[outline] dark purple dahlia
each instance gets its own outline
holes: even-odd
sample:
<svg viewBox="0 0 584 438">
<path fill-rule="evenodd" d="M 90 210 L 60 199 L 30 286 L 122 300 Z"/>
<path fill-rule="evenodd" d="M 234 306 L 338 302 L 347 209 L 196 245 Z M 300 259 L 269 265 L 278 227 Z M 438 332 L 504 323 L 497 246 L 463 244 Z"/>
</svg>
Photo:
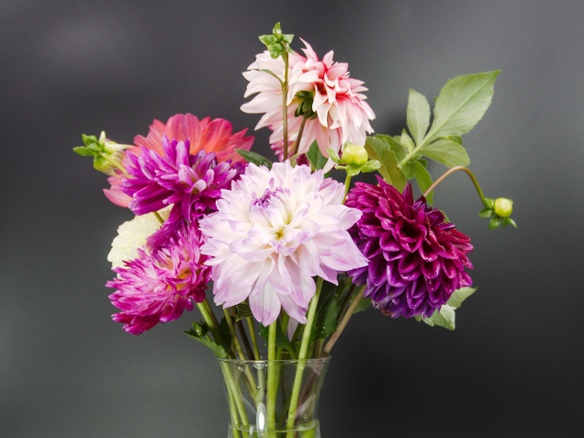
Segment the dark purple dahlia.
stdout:
<svg viewBox="0 0 584 438">
<path fill-rule="evenodd" d="M 162 147 L 164 155 L 160 155 L 153 150 L 142 148 L 140 154 L 130 156 L 131 164 L 127 169 L 129 174 L 123 181 L 121 190 L 132 198 L 128 207 L 137 215 L 158 211 L 168 206 L 173 205 L 168 222 L 174 222 L 183 219 L 190 223 L 196 221 L 200 216 L 216 209 L 215 205 L 221 194 L 221 189 L 230 189 L 231 181 L 239 177 L 245 167 L 240 163 L 233 163 L 229 161 L 218 163 L 214 153 L 206 153 L 203 149 L 195 154 L 189 154 L 189 140 L 184 141 L 170 140 L 166 137 L 162 137 Z"/>
<path fill-rule="evenodd" d="M 371 298 L 375 307 L 385 314 L 394 317 L 430 316 L 445 303 L 456 289 L 472 285 L 472 280 L 464 268 L 473 269 L 467 255 L 473 249 L 469 237 L 455 229 L 455 225 L 447 221 L 442 211 L 429 207 L 423 197 L 415 201 L 409 183 L 405 188 L 403 194 L 378 177 L 378 185 L 357 182 L 348 195 L 346 205 L 363 211 L 362 217 L 350 231 L 358 247 L 369 261 L 369 265 L 350 272 L 354 282 L 359 285 L 366 285 L 365 296 Z"/>
</svg>

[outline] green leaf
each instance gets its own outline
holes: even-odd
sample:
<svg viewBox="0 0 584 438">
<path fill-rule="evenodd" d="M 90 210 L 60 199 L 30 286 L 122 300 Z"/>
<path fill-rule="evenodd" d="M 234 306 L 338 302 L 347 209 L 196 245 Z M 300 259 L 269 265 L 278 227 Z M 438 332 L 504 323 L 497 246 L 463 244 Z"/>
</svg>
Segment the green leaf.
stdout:
<svg viewBox="0 0 584 438">
<path fill-rule="evenodd" d="M 309 150 L 306 154 L 308 159 L 311 164 L 313 170 L 323 169 L 328 160 L 321 154 L 320 150 L 316 141 L 314 141 L 311 145 Z"/>
<path fill-rule="evenodd" d="M 360 167 L 360 172 L 365 173 L 370 173 L 377 170 L 381 167 L 381 163 L 379 161 L 375 160 L 369 160 L 366 164 Z"/>
<path fill-rule="evenodd" d="M 95 156 L 95 154 L 92 150 L 85 146 L 76 146 L 78 147 L 74 147 L 73 150 L 74 152 L 81 156 Z"/>
<path fill-rule="evenodd" d="M 369 308 L 371 305 L 372 300 L 369 298 L 362 298 L 355 308 L 353 314 L 361 312 Z"/>
<path fill-rule="evenodd" d="M 250 317 L 254 316 L 249 305 L 247 302 L 243 302 L 235 306 L 235 309 L 236 321 L 239 321 L 249 317 Z"/>
<path fill-rule="evenodd" d="M 430 125 L 430 107 L 426 97 L 414 90 L 410 88 L 407 110 L 407 126 L 416 144 L 421 143 Z"/>
<path fill-rule="evenodd" d="M 415 146 L 414 140 L 410 137 L 405 129 L 404 128 L 400 137 L 399 142 L 402 145 L 409 151 L 413 151 L 416 145 Z"/>
<path fill-rule="evenodd" d="M 429 158 L 443 164 L 448 167 L 465 166 L 469 164 L 470 160 L 465 148 L 455 141 L 448 139 L 439 139 L 429 144 L 424 146 L 420 149 L 420 153 Z"/>
<path fill-rule="evenodd" d="M 405 187 L 407 181 L 402 171 L 398 168 L 398 164 L 396 154 L 392 149 L 389 142 L 385 138 L 373 137 L 367 137 L 365 147 L 370 158 L 376 160 L 380 163 L 379 173 L 383 177 L 385 181 L 393 185 L 400 191 Z"/>
<path fill-rule="evenodd" d="M 460 308 L 463 302 L 469 297 L 476 292 L 477 288 L 468 287 L 464 287 L 454 291 L 447 303 L 447 304 L 455 309 Z"/>
<path fill-rule="evenodd" d="M 235 150 L 248 162 L 260 166 L 266 166 L 269 170 L 273 166 L 271 161 L 265 157 L 257 153 L 250 151 L 239 149 Z"/>
<path fill-rule="evenodd" d="M 421 193 L 425 193 L 428 188 L 432 185 L 432 179 L 430 174 L 424 165 L 424 161 L 420 160 L 411 160 L 413 161 L 408 161 L 404 167 L 404 173 L 408 179 L 415 179 L 419 189 Z M 433 194 L 431 191 L 426 198 L 429 204 L 433 204 Z"/>
<path fill-rule="evenodd" d="M 428 137 L 435 138 L 449 136 L 460 136 L 470 131 L 481 119 L 490 105 L 494 91 L 494 83 L 500 71 L 489 72 L 459 76 L 448 81 L 442 89 L 436 101 L 434 112 L 434 119 Z"/>
<path fill-rule="evenodd" d="M 185 334 L 204 345 L 213 351 L 216 356 L 222 358 L 226 358 L 227 354 L 226 350 L 223 346 L 219 345 L 208 337 L 209 328 L 206 324 L 202 323 L 201 324 L 194 322 L 192 329 L 188 331 L 184 331 Z"/>
<path fill-rule="evenodd" d="M 323 287 L 317 308 L 311 336 L 311 341 L 325 338 L 331 335 L 335 330 L 337 326 L 337 319 L 340 309 L 336 298 L 337 286 L 327 282 Z"/>
</svg>

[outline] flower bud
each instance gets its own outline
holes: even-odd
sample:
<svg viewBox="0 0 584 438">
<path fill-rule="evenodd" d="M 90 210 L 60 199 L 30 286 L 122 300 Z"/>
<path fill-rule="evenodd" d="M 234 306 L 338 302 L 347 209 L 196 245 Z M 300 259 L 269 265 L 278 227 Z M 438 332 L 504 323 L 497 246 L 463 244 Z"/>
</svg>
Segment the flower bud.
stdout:
<svg viewBox="0 0 584 438">
<path fill-rule="evenodd" d="M 513 200 L 506 198 L 497 198 L 494 202 L 493 210 L 496 215 L 500 217 L 505 218 L 511 216 L 513 209 Z"/>
<path fill-rule="evenodd" d="M 359 167 L 365 165 L 368 161 L 368 154 L 364 147 L 349 143 L 344 147 L 342 155 L 342 163 L 347 165 Z"/>
</svg>

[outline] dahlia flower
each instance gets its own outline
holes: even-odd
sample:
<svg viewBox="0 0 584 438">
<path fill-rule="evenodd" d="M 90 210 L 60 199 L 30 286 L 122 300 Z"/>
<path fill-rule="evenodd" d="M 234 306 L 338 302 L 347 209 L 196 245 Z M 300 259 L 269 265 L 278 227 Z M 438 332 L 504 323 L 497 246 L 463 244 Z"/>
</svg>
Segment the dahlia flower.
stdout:
<svg viewBox="0 0 584 438">
<path fill-rule="evenodd" d="M 294 53 L 289 55 L 289 90 L 287 98 L 287 116 L 290 147 L 297 141 L 303 117 L 294 115 L 304 100 L 296 93 L 312 96 L 311 108 L 314 116 L 307 119 L 302 137 L 296 151 L 300 154 L 306 153 L 315 139 L 323 155 L 328 157 L 327 148 L 340 152 L 343 145 L 349 142 L 359 145 L 364 145 L 367 133 L 373 132 L 369 122 L 376 117 L 365 99 L 363 82 L 349 77 L 348 64 L 333 62 L 333 51 L 328 52 L 321 61 L 310 45 L 304 41 L 305 47 L 303 51 L 306 56 Z M 269 127 L 273 132 L 270 137 L 271 146 L 282 158 L 283 148 L 282 91 L 280 82 L 274 75 L 283 81 L 284 75 L 284 61 L 280 58 L 272 59 L 268 51 L 257 55 L 255 60 L 242 75 L 249 81 L 244 97 L 257 94 L 254 98 L 241 107 L 244 112 L 264 114 L 255 128 Z"/>
<path fill-rule="evenodd" d="M 217 163 L 214 153 L 206 153 L 203 149 L 194 155 L 189 153 L 189 140 L 182 141 L 172 140 L 162 137 L 162 154 L 150 149 L 142 148 L 140 155 L 132 155 L 127 169 L 128 177 L 124 179 L 121 190 L 132 198 L 128 206 L 135 214 L 140 215 L 160 210 L 168 205 L 174 205 L 169 218 L 170 223 L 184 218 L 188 222 L 193 222 L 201 215 L 211 210 L 215 210 L 215 202 L 221 195 L 221 189 L 228 188 L 232 180 L 239 176 L 243 168 L 242 163 L 236 163 L 232 166 L 230 162 Z"/>
<path fill-rule="evenodd" d="M 124 262 L 123 266 L 112 269 L 117 273 L 117 277 L 105 285 L 117 290 L 109 296 L 111 303 L 121 311 L 113 315 L 113 319 L 124 324 L 124 330 L 129 333 L 138 335 L 150 329 L 158 323 L 164 323 L 178 319 L 184 311 L 193 309 L 193 302 L 204 301 L 206 284 L 209 280 L 210 268 L 204 264 L 206 257 L 200 253 L 201 235 L 196 227 L 182 227 L 173 237 L 167 241 L 165 246 L 153 249 L 148 246 L 137 249 L 138 257 Z"/>
<path fill-rule="evenodd" d="M 424 198 L 414 201 L 410 184 L 405 187 L 403 194 L 378 177 L 378 186 L 360 182 L 349 192 L 346 205 L 361 210 L 363 214 L 359 222 L 350 230 L 357 245 L 370 262 L 369 266 L 350 271 L 354 283 L 366 286 L 365 296 L 370 297 L 374 305 L 384 313 L 393 317 L 431 316 L 435 311 L 445 304 L 456 289 L 472 285 L 472 280 L 464 268 L 473 269 L 467 255 L 473 249 L 469 237 L 454 229 L 455 225 L 447 221 L 442 212 L 427 205 Z"/>
<path fill-rule="evenodd" d="M 310 166 L 300 165 L 293 167 L 288 162 L 274 164 L 271 170 L 250 164 L 240 179 L 232 183 L 231 190 L 224 190 L 221 199 L 217 201 L 217 211 L 200 220 L 200 228 L 206 239 L 200 251 L 210 257 L 206 264 L 212 267 L 213 290 L 215 303 L 227 307 L 236 305 L 247 299 L 255 319 L 266 326 L 275 321 L 282 308 L 296 321 L 305 323 L 308 305 L 316 290 L 314 275 L 337 285 L 337 273 L 366 265 L 367 261 L 359 251 L 347 231 L 360 217 L 360 211 L 343 206 L 344 186 L 329 178 L 324 178 L 322 171 L 311 173 Z"/>
<path fill-rule="evenodd" d="M 202 150 L 215 153 L 218 162 L 230 161 L 235 162 L 243 162 L 242 157 L 235 151 L 238 149 L 249 150 L 253 142 L 253 137 L 245 137 L 246 129 L 236 133 L 232 133 L 232 124 L 226 120 L 205 118 L 200 120 L 192 114 L 176 114 L 168 119 L 166 124 L 158 120 L 154 120 L 146 137 L 138 135 L 134 139 L 135 146 L 125 150 L 123 164 L 126 169 L 130 164 L 130 156 L 139 155 L 142 147 L 151 150 L 158 154 L 163 156 L 163 137 L 184 142 L 189 141 L 189 153 L 194 155 Z M 121 172 L 117 172 L 108 178 L 111 188 L 103 190 L 106 196 L 112 203 L 127 208 L 131 198 L 121 191 L 122 181 L 125 175 Z"/>
</svg>

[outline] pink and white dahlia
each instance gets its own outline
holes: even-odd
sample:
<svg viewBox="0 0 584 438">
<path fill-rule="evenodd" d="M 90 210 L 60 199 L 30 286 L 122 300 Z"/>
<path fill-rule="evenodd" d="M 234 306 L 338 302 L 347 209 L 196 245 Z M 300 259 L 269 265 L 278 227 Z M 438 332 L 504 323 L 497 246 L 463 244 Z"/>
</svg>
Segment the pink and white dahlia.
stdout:
<svg viewBox="0 0 584 438">
<path fill-rule="evenodd" d="M 181 227 L 173 237 L 167 241 L 165 246 L 152 248 L 147 245 L 137 249 L 138 257 L 124 262 L 124 264 L 113 269 L 117 273 L 117 277 L 105 285 L 117 290 L 109 296 L 111 303 L 121 311 L 111 316 L 115 321 L 123 323 L 125 332 L 137 335 L 150 329 L 160 322 L 165 323 L 178 319 L 184 311 L 193 309 L 193 302 L 202 302 L 205 297 L 205 289 L 209 280 L 210 268 L 204 264 L 206 257 L 201 254 L 200 249 L 202 242 L 200 233 L 196 227 Z"/>
<path fill-rule="evenodd" d="M 242 157 L 235 151 L 238 149 L 249 150 L 253 142 L 253 137 L 245 137 L 246 129 L 236 133 L 232 133 L 232 124 L 228 121 L 220 118 L 212 120 L 208 117 L 199 120 L 194 114 L 175 114 L 165 123 L 155 119 L 150 127 L 149 133 L 146 137 L 139 135 L 134 138 L 134 146 L 124 151 L 123 167 L 127 169 L 131 162 L 130 157 L 134 155 L 139 155 L 142 147 L 159 155 L 163 156 L 163 138 L 167 137 L 171 141 L 175 140 L 189 143 L 189 153 L 194 155 L 203 150 L 209 153 L 214 153 L 218 162 L 224 162 L 230 160 L 234 162 L 243 162 Z M 113 203 L 119 206 L 128 207 L 131 198 L 120 190 L 124 174 L 118 171 L 107 179 L 112 188 L 104 190 L 106 197 Z"/>
<path fill-rule="evenodd" d="M 200 251 L 211 258 L 206 262 L 212 269 L 213 290 L 215 303 L 229 308 L 248 299 L 253 316 L 265 326 L 276 320 L 282 308 L 296 321 L 305 323 L 308 305 L 315 292 L 316 286 L 312 277 L 317 276 L 337 285 L 337 273 L 365 266 L 367 261 L 357 248 L 347 230 L 359 219 L 361 212 L 343 205 L 344 186 L 329 178 L 324 178 L 322 171 L 311 173 L 310 167 L 302 165 L 292 166 L 287 162 L 274 164 L 271 169 L 250 164 L 240 179 L 232 183 L 231 190 L 224 190 L 222 197 L 217 203 L 218 211 L 200 220 L 200 228 L 206 239 Z"/>
<path fill-rule="evenodd" d="M 315 140 L 324 156 L 328 156 L 327 147 L 339 152 L 344 144 L 349 143 L 364 145 L 367 133 L 374 132 L 369 122 L 376 116 L 365 100 L 363 81 L 350 78 L 347 63 L 333 62 L 333 51 L 328 52 L 321 61 L 310 45 L 304 41 L 305 46 L 303 51 L 306 56 L 291 54 L 289 58 L 289 88 L 287 103 L 289 146 L 293 147 L 298 138 L 303 117 L 296 115 L 299 106 L 303 104 L 306 98 L 311 98 L 312 117 L 307 119 L 302 137 L 296 150 L 298 154 L 306 153 Z M 280 81 L 273 76 L 276 75 L 281 81 L 284 77 L 284 61 L 280 58 L 273 60 L 267 51 L 256 56 L 255 62 L 251 64 L 243 74 L 249 83 L 244 97 L 256 94 L 253 99 L 241 107 L 244 112 L 264 114 L 255 128 L 268 127 L 273 131 L 270 140 L 273 149 L 282 156 L 283 146 L 282 93 Z"/>
</svg>

